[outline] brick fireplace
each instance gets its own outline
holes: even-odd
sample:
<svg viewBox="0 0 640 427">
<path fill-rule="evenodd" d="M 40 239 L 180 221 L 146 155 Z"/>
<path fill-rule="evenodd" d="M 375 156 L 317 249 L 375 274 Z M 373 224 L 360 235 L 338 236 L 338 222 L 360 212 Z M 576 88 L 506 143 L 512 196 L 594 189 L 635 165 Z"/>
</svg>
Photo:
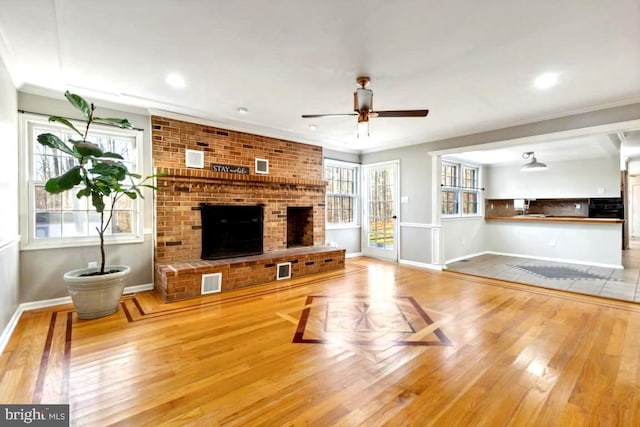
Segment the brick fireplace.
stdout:
<svg viewBox="0 0 640 427">
<path fill-rule="evenodd" d="M 246 280 L 239 278 L 235 282 L 223 279 L 223 289 L 238 287 L 243 283 L 252 284 L 264 282 L 272 276 L 264 271 L 273 267 L 275 280 L 275 267 L 267 255 L 287 258 L 286 247 L 312 247 L 316 260 L 298 264 L 298 274 L 304 274 L 302 265 L 315 266 L 310 270 L 322 271 L 344 266 L 344 250 L 341 254 L 332 253 L 321 261 L 322 252 L 316 249 L 325 245 L 325 198 L 326 184 L 322 179 L 322 148 L 315 146 L 223 129 L 161 117 L 152 116 L 153 159 L 157 171 L 168 175 L 158 179 L 159 190 L 156 194 L 156 217 L 157 231 L 155 248 L 156 290 L 168 301 L 199 296 L 199 275 L 190 282 L 182 279 L 176 289 L 169 289 L 169 278 L 162 276 L 177 270 L 175 266 L 198 265 L 190 272 L 221 270 L 231 272 L 233 262 L 229 263 L 218 261 L 207 264 L 200 260 L 202 239 L 200 204 L 247 206 L 262 205 L 264 214 L 263 258 L 249 261 L 267 261 L 259 268 L 244 270 Z M 185 167 L 186 150 L 200 151 L 204 156 L 205 169 Z M 212 171 L 211 164 L 239 166 L 247 168 L 249 173 L 225 173 Z M 255 168 L 255 158 L 269 160 L 269 174 L 256 174 Z M 310 251 L 297 251 L 298 258 Z M 315 262 L 324 266 L 319 270 Z"/>
<path fill-rule="evenodd" d="M 313 246 L 313 207 L 296 207 L 288 206 L 286 211 L 287 215 L 287 247 Z"/>
</svg>

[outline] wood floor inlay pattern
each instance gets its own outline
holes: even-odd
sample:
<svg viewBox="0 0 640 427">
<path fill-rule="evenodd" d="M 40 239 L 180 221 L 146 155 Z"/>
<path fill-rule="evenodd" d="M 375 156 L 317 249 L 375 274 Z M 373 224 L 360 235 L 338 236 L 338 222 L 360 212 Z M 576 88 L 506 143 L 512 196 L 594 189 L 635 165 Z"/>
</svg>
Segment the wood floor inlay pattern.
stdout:
<svg viewBox="0 0 640 427">
<path fill-rule="evenodd" d="M 37 378 L 31 403 L 66 403 L 68 399 L 68 389 L 71 353 L 72 325 L 73 312 L 69 311 L 52 312 L 46 339 L 40 360 Z"/>
<path fill-rule="evenodd" d="M 293 343 L 313 343 L 318 344 L 345 343 L 372 346 L 377 345 L 407 345 L 425 346 L 444 345 L 451 345 L 450 341 L 433 320 L 414 298 L 405 296 L 388 296 L 383 299 L 375 299 L 368 296 L 357 296 L 349 298 L 325 296 L 308 296 L 298 322 L 296 332 L 293 339 Z"/>
<path fill-rule="evenodd" d="M 150 292 L 124 296 L 118 313 L 96 320 L 79 320 L 70 305 L 23 312 L 0 360 L 0 403 L 70 403 L 71 426 L 281 426 L 371 426 L 386 425 L 429 426 L 480 425 L 489 426 L 640 425 L 640 305 L 631 303 L 446 272 L 438 272 L 363 258 L 347 259 L 344 271 L 325 273 L 168 304 Z M 298 333 L 300 339 L 320 342 L 291 342 Z"/>
</svg>

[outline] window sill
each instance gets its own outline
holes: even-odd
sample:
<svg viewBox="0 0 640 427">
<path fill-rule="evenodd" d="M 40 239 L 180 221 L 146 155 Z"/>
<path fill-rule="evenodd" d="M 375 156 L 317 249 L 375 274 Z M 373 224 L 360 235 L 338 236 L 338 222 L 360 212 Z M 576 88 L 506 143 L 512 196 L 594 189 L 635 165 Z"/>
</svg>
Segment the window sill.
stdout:
<svg viewBox="0 0 640 427">
<path fill-rule="evenodd" d="M 326 224 L 325 227 L 326 230 L 334 230 L 353 229 L 359 229 L 362 227 L 358 224 L 352 224 Z"/>
<path fill-rule="evenodd" d="M 45 241 L 38 241 L 24 242 L 24 244 L 19 250 L 24 251 L 57 249 L 80 247 L 99 247 L 99 240 L 97 237 L 93 239 L 71 240 L 51 241 L 53 240 Z M 144 242 L 144 235 L 134 237 L 124 237 L 117 239 L 113 239 L 105 240 L 105 246 L 132 244 L 139 244 Z"/>
<path fill-rule="evenodd" d="M 446 221 L 446 222 L 450 221 L 471 220 L 479 220 L 483 219 L 483 216 L 479 214 L 475 215 L 454 216 L 441 216 L 441 221 Z"/>
</svg>

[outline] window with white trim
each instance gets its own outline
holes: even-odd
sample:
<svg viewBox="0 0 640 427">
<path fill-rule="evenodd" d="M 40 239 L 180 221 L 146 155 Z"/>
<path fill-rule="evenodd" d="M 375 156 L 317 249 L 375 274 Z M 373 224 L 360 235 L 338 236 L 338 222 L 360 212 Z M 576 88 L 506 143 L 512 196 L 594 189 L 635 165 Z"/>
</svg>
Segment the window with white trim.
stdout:
<svg viewBox="0 0 640 427">
<path fill-rule="evenodd" d="M 75 159 L 64 153 L 44 146 L 37 142 L 38 135 L 51 132 L 64 141 L 78 137 L 66 126 L 48 122 L 46 117 L 31 115 L 24 113 L 21 120 L 22 156 L 22 165 L 26 169 L 21 175 L 25 177 L 21 199 L 23 249 L 32 249 L 52 247 L 95 245 L 98 237 L 96 227 L 100 222 L 100 214 L 96 213 L 90 201 L 85 197 L 77 198 L 74 190 L 66 191 L 59 194 L 51 194 L 45 191 L 45 185 L 48 179 L 62 174 L 74 166 Z M 107 126 L 94 125 L 86 140 L 97 144 L 104 151 L 116 152 L 124 158 L 123 162 L 131 172 L 136 173 L 141 162 L 142 131 L 125 129 Z M 123 196 L 116 202 L 112 221 L 109 228 L 105 233 L 106 242 L 124 242 L 140 241 L 142 234 L 140 222 L 142 203 Z M 80 122 L 72 122 L 79 130 L 84 124 Z"/>
<path fill-rule="evenodd" d="M 480 214 L 479 206 L 480 196 L 480 171 L 478 167 L 446 161 L 442 161 L 441 172 L 441 212 L 443 217 L 464 216 L 476 216 Z"/>
<path fill-rule="evenodd" d="M 326 195 L 326 219 L 327 225 L 354 225 L 358 223 L 357 218 L 357 213 L 359 181 L 359 165 L 351 163 L 325 159 L 324 174 L 324 178 L 328 183 Z"/>
</svg>

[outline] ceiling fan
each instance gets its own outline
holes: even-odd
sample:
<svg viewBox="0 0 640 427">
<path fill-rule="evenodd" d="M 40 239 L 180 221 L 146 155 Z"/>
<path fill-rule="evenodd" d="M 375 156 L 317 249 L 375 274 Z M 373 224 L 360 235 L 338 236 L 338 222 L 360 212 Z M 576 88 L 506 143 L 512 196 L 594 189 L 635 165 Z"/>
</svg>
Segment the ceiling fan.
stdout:
<svg viewBox="0 0 640 427">
<path fill-rule="evenodd" d="M 360 136 L 360 130 L 362 125 L 366 125 L 367 137 L 368 135 L 368 124 L 369 118 L 382 117 L 426 117 L 430 110 L 397 110 L 377 111 L 373 110 L 373 106 L 372 102 L 373 94 L 372 90 L 365 88 L 370 82 L 370 78 L 366 76 L 361 76 L 356 79 L 358 87 L 354 93 L 354 109 L 355 113 L 317 114 L 304 114 L 301 118 L 315 118 L 326 117 L 349 116 L 357 116 L 358 128 L 358 136 Z"/>
</svg>

